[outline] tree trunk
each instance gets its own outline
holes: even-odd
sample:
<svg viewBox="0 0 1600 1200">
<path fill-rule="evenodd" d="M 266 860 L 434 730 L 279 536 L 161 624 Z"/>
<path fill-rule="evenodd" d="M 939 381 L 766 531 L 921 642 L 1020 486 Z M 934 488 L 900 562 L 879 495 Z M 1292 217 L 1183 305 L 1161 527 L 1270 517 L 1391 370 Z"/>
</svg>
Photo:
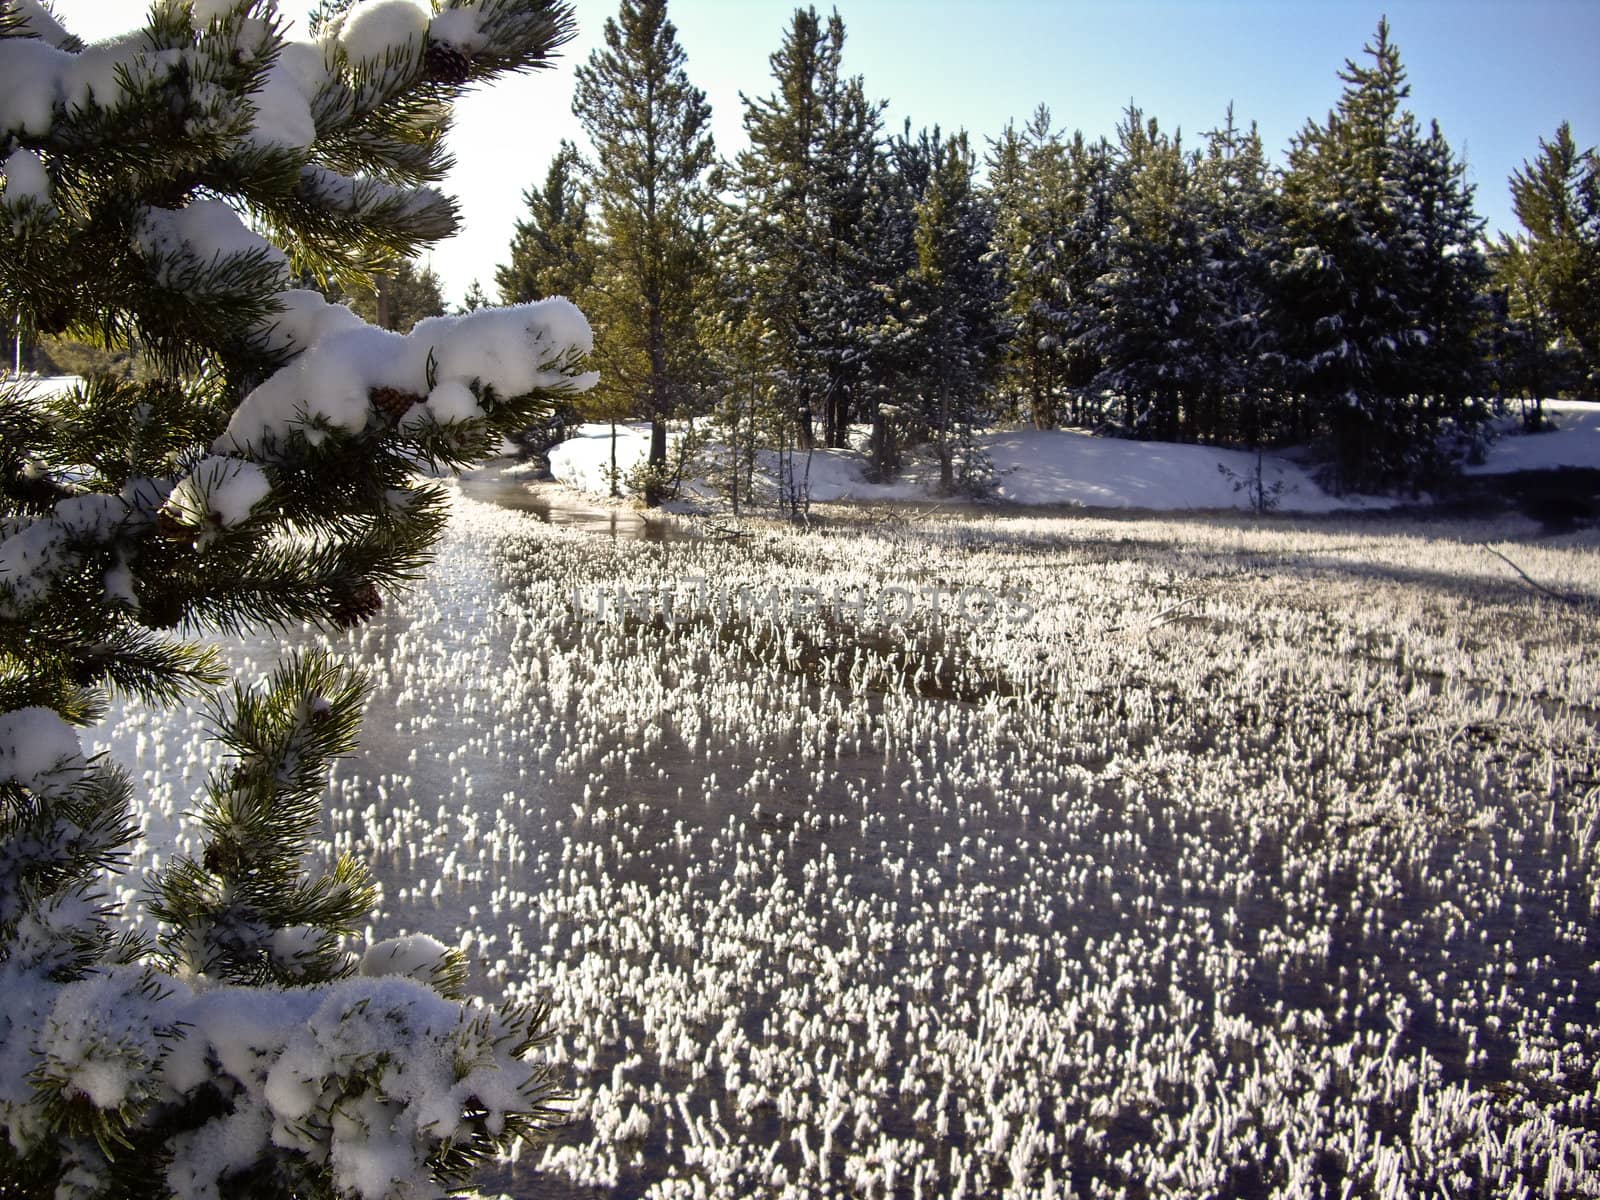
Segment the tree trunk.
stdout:
<svg viewBox="0 0 1600 1200">
<path fill-rule="evenodd" d="M 953 467 L 953 455 L 950 443 L 950 401 L 948 389 L 943 389 L 940 396 L 940 433 L 938 441 L 938 451 L 940 463 L 940 489 L 942 494 L 949 495 L 954 492 Z"/>
<path fill-rule="evenodd" d="M 653 416 L 651 422 L 651 440 L 647 464 L 649 468 L 644 498 L 647 507 L 656 508 L 667 498 L 665 484 L 665 466 L 667 459 L 667 426 L 665 420 L 658 416 Z"/>
<path fill-rule="evenodd" d="M 612 498 L 619 498 L 620 494 L 616 452 L 617 442 L 616 422 L 614 420 L 611 424 L 610 447 L 610 494 Z"/>
<path fill-rule="evenodd" d="M 735 518 L 739 517 L 740 494 L 739 490 L 741 445 L 740 438 L 740 419 L 741 403 L 735 391 L 732 407 L 732 427 L 730 431 L 728 455 L 731 472 L 731 499 L 732 511 Z"/>
<path fill-rule="evenodd" d="M 665 498 L 664 491 L 667 438 L 666 420 L 671 416 L 670 383 L 668 377 L 664 320 L 659 288 L 652 280 L 645 287 L 645 301 L 647 309 L 647 350 L 650 367 L 648 391 L 648 412 L 651 422 L 651 439 L 647 465 L 647 480 L 644 499 L 647 507 L 658 507 Z"/>
<path fill-rule="evenodd" d="M 870 445 L 871 463 L 877 482 L 886 482 L 899 472 L 900 463 L 895 410 L 885 411 L 881 404 L 873 413 L 871 426 Z"/>
<path fill-rule="evenodd" d="M 393 302 L 390 285 L 390 277 L 386 274 L 375 275 L 377 326 L 387 330 L 395 330 L 393 310 Z"/>
<path fill-rule="evenodd" d="M 809 451 L 815 447 L 815 435 L 813 427 L 813 414 L 808 400 L 801 403 L 796 415 L 797 445 L 800 449 Z"/>
<path fill-rule="evenodd" d="M 827 444 L 829 448 L 840 449 L 847 448 L 848 443 L 849 393 L 841 381 L 834 379 L 830 383 L 827 405 Z"/>
<path fill-rule="evenodd" d="M 1035 358 L 1033 366 L 1031 384 L 1031 419 L 1036 429 L 1042 430 L 1054 428 L 1056 420 L 1054 398 L 1051 394 L 1049 375 L 1048 371 Z"/>
</svg>

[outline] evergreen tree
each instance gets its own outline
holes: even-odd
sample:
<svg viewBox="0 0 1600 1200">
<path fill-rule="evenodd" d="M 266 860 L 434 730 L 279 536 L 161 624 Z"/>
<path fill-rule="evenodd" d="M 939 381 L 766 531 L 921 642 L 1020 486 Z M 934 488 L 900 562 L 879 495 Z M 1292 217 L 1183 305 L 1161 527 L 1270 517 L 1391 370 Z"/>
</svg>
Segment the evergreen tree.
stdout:
<svg viewBox="0 0 1600 1200">
<path fill-rule="evenodd" d="M 880 105 L 867 102 L 860 77 L 845 79 L 840 72 L 845 27 L 836 13 L 824 24 L 813 8 L 797 9 L 779 49 L 769 58 L 777 91 L 763 100 L 746 99 L 745 126 L 752 145 L 738 157 L 736 180 L 744 236 L 755 249 L 751 285 L 754 310 L 772 332 L 762 366 L 772 383 L 794 398 L 794 419 L 799 442 L 810 445 L 813 416 L 822 415 L 827 445 L 843 447 L 853 405 L 865 394 L 870 373 L 868 339 L 882 305 L 873 284 L 870 250 L 863 240 L 879 156 Z"/>
<path fill-rule="evenodd" d="M 804 448 L 812 445 L 814 416 L 821 403 L 822 384 L 810 351 L 815 328 L 811 294 L 819 259 L 815 161 L 822 135 L 825 79 L 837 75 L 838 46 L 827 39 L 815 8 L 797 9 L 780 46 L 768 59 L 778 88 L 776 95 L 756 101 L 744 96 L 744 125 L 751 146 L 739 154 L 734 185 L 741 203 L 741 234 L 756 250 L 749 258 L 752 314 L 768 334 L 757 343 L 759 366 L 771 386 L 791 398 L 795 440 Z"/>
<path fill-rule="evenodd" d="M 878 260 L 876 208 L 884 162 L 881 140 L 882 103 L 868 100 L 861 76 L 840 80 L 837 67 L 845 30 L 836 12 L 828 23 L 831 71 L 824 75 L 824 128 L 817 163 L 816 209 L 820 226 L 819 272 L 813 289 L 814 329 L 811 352 L 820 365 L 824 388 L 824 423 L 827 445 L 837 448 L 846 446 L 849 425 L 870 406 L 874 377 L 882 369 L 873 330 L 882 322 L 883 306 Z"/>
<path fill-rule="evenodd" d="M 1066 386 L 1072 333 L 1067 291 L 1071 264 L 1067 231 L 1076 205 L 1067 148 L 1051 125 L 1050 110 L 1041 104 L 1020 134 L 1011 124 L 991 146 L 988 184 L 996 206 L 996 238 L 1007 265 L 1007 305 L 1013 328 L 1006 348 L 1005 379 L 1013 396 L 1023 400 L 1036 428 L 1054 428 Z"/>
<path fill-rule="evenodd" d="M 44 375 L 75 375 L 85 377 L 102 374 L 140 379 L 149 375 L 148 367 L 133 346 L 108 346 L 78 340 L 62 335 L 43 337 L 30 346 L 25 340 L 22 367 Z"/>
<path fill-rule="evenodd" d="M 1058 306 L 1054 318 L 1065 340 L 1061 376 L 1070 404 L 1070 420 L 1077 426 L 1092 426 L 1105 419 L 1102 394 L 1095 385 L 1102 367 L 1094 335 L 1101 321 L 1102 297 L 1098 282 L 1111 268 L 1119 172 L 1112 146 L 1103 138 L 1090 142 L 1079 132 L 1067 144 L 1068 192 L 1063 230 L 1058 239 L 1059 251 L 1054 265 L 1059 268 Z"/>
<path fill-rule="evenodd" d="M 456 309 L 456 316 L 476 311 L 489 306 L 489 300 L 479 280 L 475 277 L 463 297 L 462 304 Z"/>
<path fill-rule="evenodd" d="M 1365 48 L 1368 66 L 1347 60 L 1339 106 L 1323 124 L 1309 123 L 1293 142 L 1284 179 L 1286 251 L 1275 272 L 1274 291 L 1287 370 L 1331 442 L 1336 479 L 1345 488 L 1414 485 L 1443 466 L 1434 457 L 1434 441 L 1448 419 L 1470 425 L 1476 412 L 1465 400 L 1475 388 L 1451 370 L 1479 363 L 1481 316 L 1475 294 L 1485 272 L 1468 186 L 1441 135 L 1423 136 L 1414 117 L 1401 107 L 1410 90 L 1386 21 L 1380 21 L 1375 42 Z"/>
<path fill-rule="evenodd" d="M 1580 390 L 1584 374 L 1577 348 L 1556 333 L 1525 239 L 1505 236 L 1492 249 L 1493 288 L 1491 294 L 1490 336 L 1495 341 L 1489 358 L 1495 385 L 1493 394 L 1503 397 L 1518 396 L 1523 402 L 1524 427 L 1531 432 L 1544 427 L 1543 399 Z"/>
<path fill-rule="evenodd" d="M 575 145 L 563 139 L 547 171 L 543 188 L 524 191 L 527 218 L 517 221 L 508 263 L 496 268 L 496 282 L 502 303 L 524 302 L 561 295 L 583 306 L 590 302 L 590 290 L 594 276 L 596 248 L 591 235 L 586 166 Z M 628 416 L 626 398 L 618 393 L 599 390 L 560 404 L 548 420 L 523 432 L 517 440 L 530 453 L 541 457 L 567 435 L 568 429 L 586 419 L 615 420 Z M 613 495 L 620 494 L 613 479 Z"/>
<path fill-rule="evenodd" d="M 46 328 L 121 344 L 136 340 L 156 376 L 146 382 L 102 375 L 61 396 L 0 387 L 0 954 L 0 1192 L 72 1199 L 181 1195 L 411 1197 L 459 1187 L 474 1166 L 553 1121 L 554 1078 L 523 1056 L 545 1036 L 542 1010 L 465 1001 L 462 956 L 421 934 L 348 952 L 372 905 L 372 882 L 353 858 L 311 866 L 330 760 L 353 749 L 366 683 L 322 653 L 293 656 L 264 683 L 219 696 L 223 663 L 195 634 L 313 622 L 328 630 L 361 624 L 420 569 L 446 515 L 446 494 L 416 473 L 478 459 L 553 398 L 593 382 L 575 370 L 589 339 L 583 316 L 563 300 L 427 323 L 409 336 L 374 328 L 318 293 L 289 286 L 302 270 L 351 280 L 453 231 L 454 204 L 427 185 L 442 176 L 449 105 L 465 84 L 543 64 L 573 33 L 569 9 L 547 0 L 452 8 L 433 18 L 408 4 L 331 13 L 325 42 L 289 44 L 271 3 L 156 3 L 138 35 L 87 49 L 35 3 L 0 4 L 0 310 L 29 312 Z M 77 732 L 125 696 L 166 703 L 203 697 L 227 757 L 194 797 L 201 851 L 175 855 L 149 880 L 151 933 L 135 933 L 106 886 L 138 836 L 128 773 L 103 757 L 86 758 Z"/>
<path fill-rule="evenodd" d="M 704 93 L 689 83 L 675 27 L 667 18 L 667 0 L 623 0 L 618 17 L 606 21 L 603 44 L 578 71 L 573 108 L 593 146 L 597 159 L 589 175 L 602 250 L 589 303 L 597 331 L 596 358 L 603 379 L 602 396 L 616 399 L 650 420 L 652 430 L 644 501 L 653 506 L 666 498 L 667 421 L 688 406 L 704 364 L 697 338 L 696 293 L 706 285 L 709 211 L 715 152 Z"/>
<path fill-rule="evenodd" d="M 1399 171 L 1405 234 L 1400 246 L 1414 302 L 1407 373 L 1411 395 L 1421 398 L 1420 436 L 1424 439 L 1445 423 L 1474 427 L 1484 415 L 1479 404 L 1485 377 L 1485 328 L 1489 318 L 1488 288 L 1492 274 L 1483 247 L 1483 222 L 1472 209 L 1472 187 L 1465 182 L 1465 164 L 1457 159 L 1436 121 L 1430 121 L 1427 134 L 1406 141 Z M 1411 460 L 1432 471 L 1431 447 L 1417 446 Z"/>
<path fill-rule="evenodd" d="M 354 286 L 349 293 L 349 306 L 365 321 L 381 328 L 407 333 L 422 319 L 445 314 L 445 307 L 441 281 L 430 265 L 418 266 L 408 259 L 402 259 L 390 270 L 374 275 L 371 287 Z"/>
<path fill-rule="evenodd" d="M 1237 127 L 1230 104 L 1224 125 L 1208 134 L 1205 156 L 1194 165 L 1193 194 L 1202 243 L 1200 284 L 1213 321 L 1205 331 L 1204 355 L 1208 360 L 1195 421 L 1204 436 L 1254 446 L 1291 436 L 1277 401 L 1280 389 L 1280 355 L 1271 318 L 1269 293 L 1271 262 L 1281 239 L 1279 208 L 1259 135 L 1253 123 L 1247 132 Z"/>
<path fill-rule="evenodd" d="M 893 478 L 902 467 L 904 450 L 924 436 L 923 408 L 914 390 L 918 371 L 925 365 L 918 357 L 918 341 L 909 320 L 915 316 L 908 284 L 918 265 L 917 235 L 919 206 L 927 191 L 941 143 L 938 130 L 923 129 L 913 136 L 908 118 L 900 134 L 887 141 L 883 168 L 874 188 L 873 221 L 877 250 L 874 260 L 883 305 L 881 321 L 871 332 L 878 369 L 873 380 L 872 429 L 870 470 L 880 480 Z"/>
<path fill-rule="evenodd" d="M 1006 333 L 1003 272 L 990 251 L 994 218 L 973 185 L 976 161 L 964 133 L 941 139 L 936 129 L 931 137 L 924 133 L 917 151 L 901 155 L 903 161 L 927 169 L 914 214 L 915 263 L 897 287 L 891 333 L 900 369 L 900 385 L 940 466 L 940 487 L 946 494 L 956 491 L 958 467 L 965 487 L 977 486 L 982 464 L 973 439 L 999 367 L 1001 349 Z"/>
<path fill-rule="evenodd" d="M 1540 140 L 1538 157 L 1512 174 L 1510 184 L 1513 207 L 1524 232 L 1501 238 L 1493 257 L 1497 282 L 1508 298 L 1509 317 L 1525 328 L 1531 352 L 1523 371 L 1523 381 L 1536 396 L 1570 388 L 1589 398 L 1600 397 L 1600 157 L 1592 147 L 1579 153 L 1568 122 L 1560 124 L 1552 141 Z"/>
<path fill-rule="evenodd" d="M 1134 435 L 1174 440 L 1195 435 L 1194 409 L 1200 397 L 1210 389 L 1215 362 L 1208 352 L 1210 335 L 1219 319 L 1210 290 L 1202 223 L 1194 184 L 1195 164 L 1178 139 L 1161 132 L 1156 121 L 1130 105 L 1119 128 L 1119 179 L 1109 269 L 1095 285 L 1101 307 L 1090 337 L 1102 364 L 1097 384 L 1123 400 L 1125 429 Z"/>
<path fill-rule="evenodd" d="M 543 188 L 523 192 L 528 216 L 516 223 L 508 264 L 496 268 L 496 282 L 502 303 L 517 303 L 562 295 L 582 304 L 594 274 L 595 254 L 590 238 L 588 193 L 584 181 L 586 167 L 576 147 L 564 139 L 548 170 Z"/>
</svg>

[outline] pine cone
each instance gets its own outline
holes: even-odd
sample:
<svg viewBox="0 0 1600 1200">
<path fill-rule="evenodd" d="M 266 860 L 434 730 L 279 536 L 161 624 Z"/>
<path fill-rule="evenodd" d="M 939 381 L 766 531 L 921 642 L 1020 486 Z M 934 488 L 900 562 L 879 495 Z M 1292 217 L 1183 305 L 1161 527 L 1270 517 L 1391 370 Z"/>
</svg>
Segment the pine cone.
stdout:
<svg viewBox="0 0 1600 1200">
<path fill-rule="evenodd" d="M 430 80 L 458 86 L 468 81 L 470 70 L 470 58 L 456 48 L 437 42 L 430 42 L 425 51 L 425 67 Z"/>
<path fill-rule="evenodd" d="M 369 391 L 369 399 L 373 408 L 393 422 L 398 422 L 410 408 L 424 400 L 422 396 L 392 388 L 382 387 Z"/>
<path fill-rule="evenodd" d="M 348 592 L 336 597 L 329 611 L 329 617 L 338 628 L 347 629 L 366 622 L 375 616 L 382 608 L 382 599 L 376 587 L 369 582 L 362 582 Z"/>
</svg>

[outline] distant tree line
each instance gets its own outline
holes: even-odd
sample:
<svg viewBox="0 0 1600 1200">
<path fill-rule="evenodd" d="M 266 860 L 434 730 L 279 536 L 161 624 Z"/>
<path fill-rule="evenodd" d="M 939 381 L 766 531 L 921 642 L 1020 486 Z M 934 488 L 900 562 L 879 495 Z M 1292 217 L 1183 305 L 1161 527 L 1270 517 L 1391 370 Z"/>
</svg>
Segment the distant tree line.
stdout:
<svg viewBox="0 0 1600 1200">
<path fill-rule="evenodd" d="M 875 468 L 891 475 L 909 443 L 928 447 L 949 490 L 982 485 L 974 431 L 993 419 L 1085 426 L 1126 436 L 1257 446 L 1310 442 L 1324 451 L 1330 482 L 1344 489 L 1418 488 L 1441 476 L 1471 447 L 1495 399 L 1547 397 L 1600 395 L 1600 159 L 1563 125 L 1509 181 L 1522 232 L 1488 243 L 1460 162 L 1435 121 L 1423 126 L 1405 106 L 1410 89 L 1387 23 L 1339 75 L 1345 86 L 1335 110 L 1295 134 L 1282 167 L 1269 162 L 1257 131 L 1227 112 L 1219 127 L 1189 141 L 1130 103 L 1112 138 L 1062 133 L 1042 105 L 1021 128 L 1011 123 L 978 154 L 964 132 L 884 130 L 883 107 L 843 67 L 844 21 L 799 8 L 771 57 L 772 93 L 742 100 L 749 147 L 728 163 L 716 156 L 705 95 L 691 85 L 665 0 L 625 0 L 579 77 L 573 106 L 596 153 L 593 163 L 565 142 L 528 205 L 496 282 L 504 303 L 563 293 L 577 300 L 594 321 L 603 386 L 587 399 L 590 417 L 650 419 L 655 430 L 643 489 L 652 504 L 670 491 L 666 429 L 674 418 L 711 417 L 728 452 L 718 467 L 735 496 L 748 487 L 756 448 L 844 447 L 853 427 L 868 427 Z"/>
</svg>

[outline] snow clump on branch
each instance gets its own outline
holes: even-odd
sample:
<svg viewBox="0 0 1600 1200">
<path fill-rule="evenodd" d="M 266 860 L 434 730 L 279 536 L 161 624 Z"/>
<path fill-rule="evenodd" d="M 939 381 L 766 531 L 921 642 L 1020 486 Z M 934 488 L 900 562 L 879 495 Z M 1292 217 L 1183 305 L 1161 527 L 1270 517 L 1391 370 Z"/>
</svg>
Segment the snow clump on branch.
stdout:
<svg viewBox="0 0 1600 1200">
<path fill-rule="evenodd" d="M 573 373 L 570 366 L 592 350 L 592 332 L 582 313 L 567 299 L 555 297 L 531 303 L 423 320 L 408 335 L 349 322 L 336 314 L 323 314 L 308 296 L 293 293 L 276 336 L 305 347 L 305 351 L 246 396 L 213 448 L 216 453 L 256 453 L 297 433 L 316 443 L 328 429 L 360 434 L 372 414 L 371 392 L 387 388 L 428 397 L 428 410 L 440 424 L 479 417 L 488 393 L 505 399 L 541 390 L 581 393 L 599 380 L 596 372 Z M 471 404 L 462 400 L 462 390 L 472 395 Z"/>
</svg>

